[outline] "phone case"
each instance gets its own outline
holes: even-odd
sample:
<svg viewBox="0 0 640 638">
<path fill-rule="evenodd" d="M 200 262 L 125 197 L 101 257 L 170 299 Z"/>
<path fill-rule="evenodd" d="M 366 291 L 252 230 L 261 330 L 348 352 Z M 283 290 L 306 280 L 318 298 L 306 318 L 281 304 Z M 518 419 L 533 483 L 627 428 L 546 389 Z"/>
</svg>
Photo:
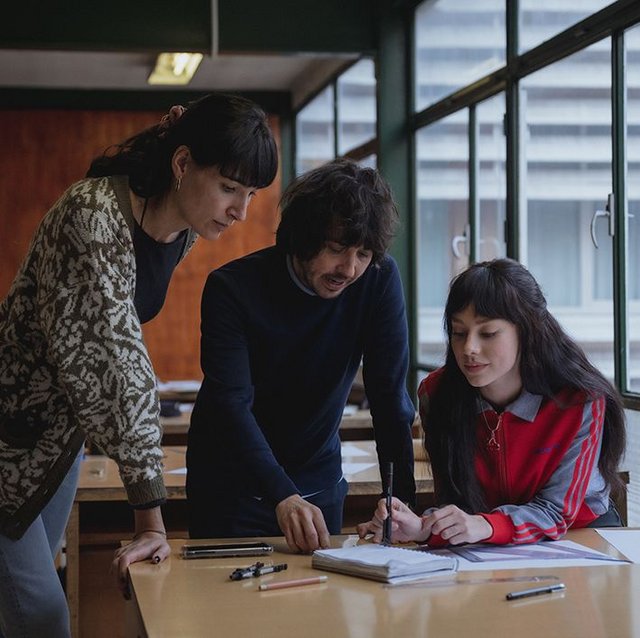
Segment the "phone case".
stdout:
<svg viewBox="0 0 640 638">
<path fill-rule="evenodd" d="M 235 544 L 184 545 L 181 549 L 181 556 L 186 559 L 205 558 L 239 557 L 250 556 L 260 556 L 269 554 L 273 552 L 273 546 L 266 543 L 238 543 Z"/>
</svg>

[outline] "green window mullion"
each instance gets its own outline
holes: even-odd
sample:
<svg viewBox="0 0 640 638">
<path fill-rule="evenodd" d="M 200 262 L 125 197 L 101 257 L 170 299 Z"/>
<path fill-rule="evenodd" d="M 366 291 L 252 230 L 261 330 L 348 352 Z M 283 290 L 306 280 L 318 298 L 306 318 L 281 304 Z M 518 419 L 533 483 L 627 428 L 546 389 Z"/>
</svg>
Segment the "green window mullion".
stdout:
<svg viewBox="0 0 640 638">
<path fill-rule="evenodd" d="M 504 235 L 507 256 L 519 261 L 520 255 L 520 161 L 520 135 L 519 128 L 520 114 L 519 85 L 516 72 L 518 59 L 519 23 L 519 0 L 506 0 L 507 30 L 507 85 L 505 91 L 506 112 L 504 122 L 504 132 L 506 139 L 506 215 Z"/>
<path fill-rule="evenodd" d="M 338 84 L 338 79 L 336 78 L 333 82 L 333 120 L 334 124 L 333 128 L 334 138 L 333 142 L 334 144 L 334 157 L 339 157 L 339 123 L 338 119 L 339 107 Z"/>
<path fill-rule="evenodd" d="M 520 177 L 521 173 L 520 168 L 521 164 L 520 149 L 520 116 L 519 83 L 515 80 L 510 82 L 506 92 L 506 105 L 505 124 L 506 146 L 506 222 L 505 235 L 507 256 L 514 259 L 519 260 L 521 252 L 520 247 Z"/>
<path fill-rule="evenodd" d="M 479 177 L 478 141 L 479 137 L 479 127 L 477 115 L 477 104 L 469 106 L 469 125 L 468 129 L 469 141 L 469 171 L 468 175 L 469 183 L 469 237 L 467 238 L 470 262 L 473 263 L 479 260 L 480 248 L 479 242 L 480 214 L 478 181 Z"/>
<path fill-rule="evenodd" d="M 628 369 L 629 345 L 627 330 L 627 279 L 628 232 L 625 176 L 626 172 L 626 96 L 624 32 L 620 31 L 612 37 L 612 147 L 613 157 L 612 170 L 615 211 L 613 246 L 613 294 L 614 316 L 614 368 L 616 385 L 623 392 L 628 390 Z"/>
</svg>

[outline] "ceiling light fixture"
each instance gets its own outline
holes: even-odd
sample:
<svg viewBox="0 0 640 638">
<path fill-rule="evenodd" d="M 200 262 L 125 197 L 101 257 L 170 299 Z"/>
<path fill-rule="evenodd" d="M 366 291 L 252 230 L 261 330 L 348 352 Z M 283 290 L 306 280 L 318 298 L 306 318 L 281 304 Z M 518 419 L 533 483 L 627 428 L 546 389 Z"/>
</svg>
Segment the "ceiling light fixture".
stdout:
<svg viewBox="0 0 640 638">
<path fill-rule="evenodd" d="M 170 53 L 159 53 L 154 70 L 149 76 L 147 82 L 152 85 L 185 85 L 190 82 L 204 55 L 200 53 L 176 52 Z"/>
</svg>

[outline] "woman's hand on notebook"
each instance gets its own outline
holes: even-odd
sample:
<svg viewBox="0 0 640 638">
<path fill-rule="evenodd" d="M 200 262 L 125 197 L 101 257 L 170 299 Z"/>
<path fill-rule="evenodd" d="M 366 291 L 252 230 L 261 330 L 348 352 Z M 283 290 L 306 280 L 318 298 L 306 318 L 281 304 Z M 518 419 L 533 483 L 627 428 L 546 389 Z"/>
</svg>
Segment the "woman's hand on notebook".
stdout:
<svg viewBox="0 0 640 638">
<path fill-rule="evenodd" d="M 465 543 L 476 543 L 488 539 L 493 533 L 493 528 L 483 516 L 469 514 L 454 505 L 447 505 L 429 513 L 424 519 L 432 534 L 441 538 L 448 543 L 454 545 Z"/>
</svg>

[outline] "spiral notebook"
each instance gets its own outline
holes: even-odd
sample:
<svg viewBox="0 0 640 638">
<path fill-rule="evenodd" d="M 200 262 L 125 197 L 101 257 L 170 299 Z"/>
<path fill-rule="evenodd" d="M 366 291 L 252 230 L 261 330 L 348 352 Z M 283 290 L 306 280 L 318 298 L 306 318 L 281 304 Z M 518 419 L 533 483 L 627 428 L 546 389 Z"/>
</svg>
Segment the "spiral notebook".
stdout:
<svg viewBox="0 0 640 638">
<path fill-rule="evenodd" d="M 312 554 L 312 567 L 324 570 L 356 576 L 389 583 L 406 582 L 455 572 L 457 568 L 457 560 L 452 557 L 436 555 L 424 550 L 374 544 L 365 544 L 352 547 L 344 547 L 335 549 L 317 550 Z"/>
</svg>

